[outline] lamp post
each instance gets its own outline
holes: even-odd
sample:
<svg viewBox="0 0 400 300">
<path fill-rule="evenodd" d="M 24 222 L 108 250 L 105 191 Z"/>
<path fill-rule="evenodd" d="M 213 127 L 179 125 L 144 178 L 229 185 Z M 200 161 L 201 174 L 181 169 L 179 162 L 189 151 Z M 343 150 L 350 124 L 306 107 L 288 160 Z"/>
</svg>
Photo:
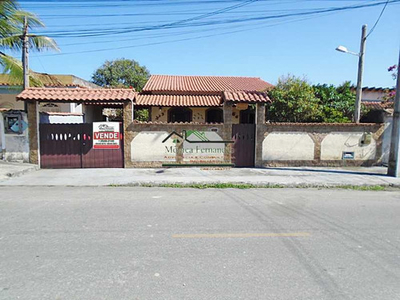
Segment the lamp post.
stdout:
<svg viewBox="0 0 400 300">
<path fill-rule="evenodd" d="M 338 46 L 336 49 L 337 51 L 354 55 L 359 57 L 358 70 L 358 74 L 356 92 L 356 97 L 354 117 L 354 122 L 359 124 L 360 120 L 361 103 L 362 95 L 362 82 L 363 78 L 364 60 L 365 51 L 366 45 L 367 29 L 367 25 L 363 25 L 362 28 L 362 32 L 360 48 L 360 52 L 358 53 L 353 52 L 349 51 L 346 47 L 342 46 Z"/>
</svg>

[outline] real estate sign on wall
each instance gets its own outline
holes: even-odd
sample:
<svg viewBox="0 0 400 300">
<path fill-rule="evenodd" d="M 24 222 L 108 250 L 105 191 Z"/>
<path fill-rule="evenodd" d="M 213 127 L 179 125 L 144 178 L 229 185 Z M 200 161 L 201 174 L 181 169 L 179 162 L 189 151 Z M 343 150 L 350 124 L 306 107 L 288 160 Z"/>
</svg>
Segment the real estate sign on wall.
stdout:
<svg viewBox="0 0 400 300">
<path fill-rule="evenodd" d="M 93 149 L 120 149 L 120 124 L 117 122 L 93 122 Z"/>
</svg>

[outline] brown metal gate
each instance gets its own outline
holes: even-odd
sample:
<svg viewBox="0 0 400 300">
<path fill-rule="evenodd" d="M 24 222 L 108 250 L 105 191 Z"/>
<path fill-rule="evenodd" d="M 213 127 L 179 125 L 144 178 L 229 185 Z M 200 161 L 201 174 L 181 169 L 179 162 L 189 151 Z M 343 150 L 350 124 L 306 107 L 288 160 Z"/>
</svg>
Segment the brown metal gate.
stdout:
<svg viewBox="0 0 400 300">
<path fill-rule="evenodd" d="M 234 143 L 233 146 L 232 161 L 236 167 L 254 167 L 255 153 L 255 132 L 256 124 L 233 124 L 232 127 L 232 135 Z"/>
<path fill-rule="evenodd" d="M 123 142 L 121 133 L 120 149 L 93 149 L 93 125 L 90 123 L 85 123 L 81 124 L 39 124 L 40 136 L 40 160 L 41 168 L 57 169 L 60 168 L 123 168 L 124 163 L 123 158 Z M 120 132 L 122 132 L 122 124 L 120 124 Z"/>
</svg>

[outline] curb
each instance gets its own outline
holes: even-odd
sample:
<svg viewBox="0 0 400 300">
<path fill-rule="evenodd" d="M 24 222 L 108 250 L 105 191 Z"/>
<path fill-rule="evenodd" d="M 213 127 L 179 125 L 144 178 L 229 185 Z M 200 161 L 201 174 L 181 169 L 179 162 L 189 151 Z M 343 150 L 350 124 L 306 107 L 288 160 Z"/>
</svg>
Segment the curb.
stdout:
<svg viewBox="0 0 400 300">
<path fill-rule="evenodd" d="M 4 175 L 8 178 L 13 178 L 21 176 L 30 172 L 39 170 L 39 167 L 37 166 L 33 166 L 19 171 L 7 173 Z"/>
</svg>

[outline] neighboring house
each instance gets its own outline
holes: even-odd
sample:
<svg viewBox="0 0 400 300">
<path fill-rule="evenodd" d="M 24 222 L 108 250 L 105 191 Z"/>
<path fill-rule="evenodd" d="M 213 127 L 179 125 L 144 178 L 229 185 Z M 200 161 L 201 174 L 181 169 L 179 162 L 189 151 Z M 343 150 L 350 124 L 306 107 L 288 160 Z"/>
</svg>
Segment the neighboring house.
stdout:
<svg viewBox="0 0 400 300">
<path fill-rule="evenodd" d="M 215 123 L 223 123 L 223 113 L 222 106 L 225 101 L 235 101 L 235 107 L 233 108 L 232 117 L 234 124 L 243 123 L 254 123 L 255 119 L 255 112 L 247 103 L 252 102 L 265 101 L 269 101 L 265 91 L 273 86 L 259 78 L 253 77 L 198 76 L 182 76 L 160 75 L 152 75 L 144 87 L 142 92 L 138 94 L 135 103 L 135 110 L 145 108 L 149 109 L 150 121 L 155 122 L 165 122 L 172 123 L 176 122 Z"/>
<path fill-rule="evenodd" d="M 27 128 L 28 124 L 27 116 L 24 110 L 24 103 L 20 101 L 16 101 L 16 97 L 23 89 L 23 83 L 7 74 L 0 74 L 0 158 L 12 161 L 28 161 L 28 156 L 29 148 Z M 43 123 L 67 123 L 84 122 L 84 115 L 87 109 L 84 105 L 73 103 L 41 103 L 39 110 L 41 119 Z M 87 89 L 100 88 L 96 85 L 73 75 L 53 75 L 42 73 L 36 73 L 35 77 L 43 83 L 44 87 L 49 88 Z"/>
<path fill-rule="evenodd" d="M 362 90 L 362 104 L 371 111 L 367 115 L 362 117 L 361 121 L 367 123 L 384 123 L 386 117 L 392 113 L 393 106 L 393 102 L 389 102 L 385 100 L 389 93 L 394 92 L 395 88 L 370 87 L 364 87 Z"/>
<path fill-rule="evenodd" d="M 16 96 L 23 90 L 22 85 L 23 85 L 22 81 L 15 80 L 7 74 L 0 74 L 0 109 L 24 110 L 24 102 L 16 102 Z M 35 77 L 41 81 L 46 88 L 99 88 L 99 86 L 73 75 L 59 75 L 40 73 L 36 73 Z M 41 111 L 60 112 L 75 112 L 73 113 L 81 112 L 82 108 L 77 107 L 65 104 L 64 105 L 52 106 L 43 106 Z"/>
<path fill-rule="evenodd" d="M 369 113 L 366 116 L 362 117 L 361 121 L 367 123 L 385 123 L 385 130 L 383 135 L 382 156 L 382 163 L 387 165 L 389 157 L 391 136 L 392 123 L 393 109 L 393 101 L 386 101 L 385 98 L 391 93 L 395 92 L 395 88 L 369 87 L 364 87 L 362 95 L 362 104 L 366 107 L 370 109 Z"/>
</svg>

